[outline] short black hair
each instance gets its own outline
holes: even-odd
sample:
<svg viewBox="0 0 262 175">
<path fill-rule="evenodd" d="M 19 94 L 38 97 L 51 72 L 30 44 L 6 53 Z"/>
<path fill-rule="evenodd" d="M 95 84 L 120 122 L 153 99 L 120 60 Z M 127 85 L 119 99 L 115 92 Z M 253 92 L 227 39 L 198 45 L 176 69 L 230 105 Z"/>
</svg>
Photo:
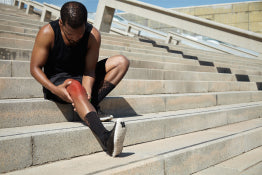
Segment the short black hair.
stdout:
<svg viewBox="0 0 262 175">
<path fill-rule="evenodd" d="M 63 24 L 64 25 L 67 23 L 70 27 L 75 28 L 77 28 L 81 26 L 87 22 L 87 10 L 83 4 L 79 2 L 74 1 L 70 1 L 66 3 L 62 6 L 60 13 Z"/>
</svg>

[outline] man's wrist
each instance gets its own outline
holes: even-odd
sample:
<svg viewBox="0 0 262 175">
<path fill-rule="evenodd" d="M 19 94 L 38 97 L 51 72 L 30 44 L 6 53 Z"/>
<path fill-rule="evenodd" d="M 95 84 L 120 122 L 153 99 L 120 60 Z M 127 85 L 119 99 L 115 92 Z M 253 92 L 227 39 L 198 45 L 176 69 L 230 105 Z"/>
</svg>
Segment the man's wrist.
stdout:
<svg viewBox="0 0 262 175">
<path fill-rule="evenodd" d="M 86 93 L 88 97 L 90 96 L 88 95 L 90 94 Z M 91 95 L 89 101 L 91 102 Z"/>
</svg>

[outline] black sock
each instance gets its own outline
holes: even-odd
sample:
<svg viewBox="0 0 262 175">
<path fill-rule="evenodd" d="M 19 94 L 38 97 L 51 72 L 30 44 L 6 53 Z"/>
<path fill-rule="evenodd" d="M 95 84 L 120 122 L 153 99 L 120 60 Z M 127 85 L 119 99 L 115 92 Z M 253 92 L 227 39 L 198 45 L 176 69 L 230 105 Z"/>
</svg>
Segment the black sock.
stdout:
<svg viewBox="0 0 262 175">
<path fill-rule="evenodd" d="M 115 87 L 115 85 L 107 81 L 104 81 L 102 86 L 100 86 L 102 87 L 98 89 L 96 93 L 95 91 L 94 94 L 92 97 L 91 102 L 96 109 L 98 105 Z"/>
<path fill-rule="evenodd" d="M 96 112 L 88 112 L 90 113 L 86 114 L 85 119 L 88 123 L 88 125 L 91 130 L 100 140 L 104 146 L 106 146 L 105 144 L 109 136 L 109 132 L 110 133 L 103 125 L 97 115 Z"/>
</svg>

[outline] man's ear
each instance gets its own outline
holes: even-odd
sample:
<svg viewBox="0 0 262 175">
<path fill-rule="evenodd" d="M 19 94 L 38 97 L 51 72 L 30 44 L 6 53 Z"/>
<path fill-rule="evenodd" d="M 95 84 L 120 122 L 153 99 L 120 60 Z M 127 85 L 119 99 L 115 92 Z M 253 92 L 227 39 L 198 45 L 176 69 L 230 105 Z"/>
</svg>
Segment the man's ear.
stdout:
<svg viewBox="0 0 262 175">
<path fill-rule="evenodd" d="M 63 23 L 60 17 L 59 21 L 59 25 L 62 26 L 63 24 Z"/>
</svg>

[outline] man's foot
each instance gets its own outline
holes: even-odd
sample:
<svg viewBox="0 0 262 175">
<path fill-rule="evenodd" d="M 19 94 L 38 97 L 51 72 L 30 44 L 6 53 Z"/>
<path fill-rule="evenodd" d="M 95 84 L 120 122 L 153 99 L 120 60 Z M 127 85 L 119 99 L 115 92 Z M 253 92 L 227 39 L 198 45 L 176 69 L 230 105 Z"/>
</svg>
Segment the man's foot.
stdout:
<svg viewBox="0 0 262 175">
<path fill-rule="evenodd" d="M 123 144 L 126 132 L 126 128 L 124 120 L 119 118 L 115 123 L 114 127 L 110 132 L 109 137 L 106 142 L 106 144 L 107 154 L 108 154 L 113 157 L 115 157 L 121 153 L 123 149 Z"/>
<path fill-rule="evenodd" d="M 97 114 L 100 119 L 101 122 L 108 122 L 112 120 L 113 119 L 113 115 L 104 113 L 100 108 L 98 105 L 97 110 Z"/>
</svg>

